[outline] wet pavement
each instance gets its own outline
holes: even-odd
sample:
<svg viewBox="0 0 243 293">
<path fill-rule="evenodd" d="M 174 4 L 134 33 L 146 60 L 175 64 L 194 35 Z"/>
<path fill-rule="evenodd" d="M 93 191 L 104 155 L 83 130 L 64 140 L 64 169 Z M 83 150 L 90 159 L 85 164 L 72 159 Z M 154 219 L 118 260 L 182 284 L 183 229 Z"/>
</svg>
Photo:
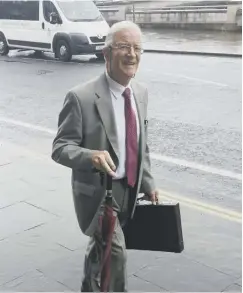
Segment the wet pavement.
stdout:
<svg viewBox="0 0 243 293">
<path fill-rule="evenodd" d="M 144 35 L 144 47 L 147 49 L 153 49 L 175 51 L 202 52 L 215 53 L 242 54 L 242 34 L 239 32 L 215 31 L 208 31 L 180 30 L 156 29 L 143 29 Z"/>
<path fill-rule="evenodd" d="M 185 245 L 185 251 L 181 254 L 128 251 L 129 291 L 175 291 L 200 292 L 241 291 L 241 131 L 241 60 L 232 58 L 199 57 L 144 54 L 137 79 L 147 84 L 149 92 L 149 140 L 153 157 L 152 166 L 158 187 L 167 193 L 164 195 L 180 201 Z M 0 145 L 0 249 L 1 253 L 0 272 L 0 291 L 78 291 L 80 287 L 83 261 L 87 239 L 79 230 L 73 209 L 70 181 L 70 170 L 57 165 L 50 160 L 51 144 L 56 130 L 57 116 L 62 106 L 65 93 L 73 86 L 103 72 L 104 64 L 88 57 L 76 58 L 70 63 L 56 62 L 51 55 L 36 60 L 32 54 L 19 53 L 13 57 L 0 57 Z"/>
</svg>

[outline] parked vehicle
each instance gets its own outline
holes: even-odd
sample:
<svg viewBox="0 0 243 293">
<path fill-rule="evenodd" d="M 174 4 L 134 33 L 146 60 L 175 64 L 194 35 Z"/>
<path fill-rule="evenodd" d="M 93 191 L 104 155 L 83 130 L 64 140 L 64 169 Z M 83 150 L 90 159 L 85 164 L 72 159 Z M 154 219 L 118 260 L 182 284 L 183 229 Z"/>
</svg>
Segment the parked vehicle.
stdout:
<svg viewBox="0 0 243 293">
<path fill-rule="evenodd" d="M 56 58 L 65 61 L 71 61 L 72 55 L 87 54 L 94 54 L 99 58 L 103 58 L 102 51 L 109 26 L 92 0 L 19 0 L 15 1 L 5 0 L 0 0 L 0 55 L 7 55 L 10 49 L 32 49 L 38 51 L 45 51 L 54 52 Z"/>
</svg>

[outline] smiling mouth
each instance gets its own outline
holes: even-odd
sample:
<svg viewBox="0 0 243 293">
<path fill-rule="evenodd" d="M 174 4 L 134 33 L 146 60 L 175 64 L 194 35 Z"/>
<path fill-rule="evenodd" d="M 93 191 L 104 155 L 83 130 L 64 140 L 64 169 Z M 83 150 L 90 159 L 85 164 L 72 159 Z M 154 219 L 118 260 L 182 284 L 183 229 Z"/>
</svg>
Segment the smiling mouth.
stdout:
<svg viewBox="0 0 243 293">
<path fill-rule="evenodd" d="M 137 63 L 131 62 L 125 62 L 124 65 L 129 66 L 133 66 Z"/>
</svg>

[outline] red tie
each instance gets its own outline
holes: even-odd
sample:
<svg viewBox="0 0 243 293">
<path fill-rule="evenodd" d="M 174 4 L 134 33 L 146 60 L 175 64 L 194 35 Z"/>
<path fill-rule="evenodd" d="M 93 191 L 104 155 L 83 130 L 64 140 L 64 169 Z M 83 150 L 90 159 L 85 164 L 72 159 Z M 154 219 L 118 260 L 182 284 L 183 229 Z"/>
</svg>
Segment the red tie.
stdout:
<svg viewBox="0 0 243 293">
<path fill-rule="evenodd" d="M 131 92 L 129 88 L 126 88 L 124 92 L 123 91 L 123 95 L 125 99 L 125 110 L 126 132 L 126 173 L 128 181 L 128 185 L 132 187 L 134 187 L 134 186 L 136 182 L 137 173 L 138 153 L 137 130 L 136 117 L 134 110 L 132 109 L 131 98 Z"/>
</svg>

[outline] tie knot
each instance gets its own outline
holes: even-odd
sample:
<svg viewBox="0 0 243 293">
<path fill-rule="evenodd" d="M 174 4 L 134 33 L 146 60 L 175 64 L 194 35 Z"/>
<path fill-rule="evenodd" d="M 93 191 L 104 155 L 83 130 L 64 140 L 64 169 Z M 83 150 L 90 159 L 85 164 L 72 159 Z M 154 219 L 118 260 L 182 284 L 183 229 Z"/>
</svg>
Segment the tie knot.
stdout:
<svg viewBox="0 0 243 293">
<path fill-rule="evenodd" d="M 128 88 L 126 88 L 123 93 L 123 95 L 124 97 L 129 99 L 131 96 L 131 90 Z"/>
</svg>

